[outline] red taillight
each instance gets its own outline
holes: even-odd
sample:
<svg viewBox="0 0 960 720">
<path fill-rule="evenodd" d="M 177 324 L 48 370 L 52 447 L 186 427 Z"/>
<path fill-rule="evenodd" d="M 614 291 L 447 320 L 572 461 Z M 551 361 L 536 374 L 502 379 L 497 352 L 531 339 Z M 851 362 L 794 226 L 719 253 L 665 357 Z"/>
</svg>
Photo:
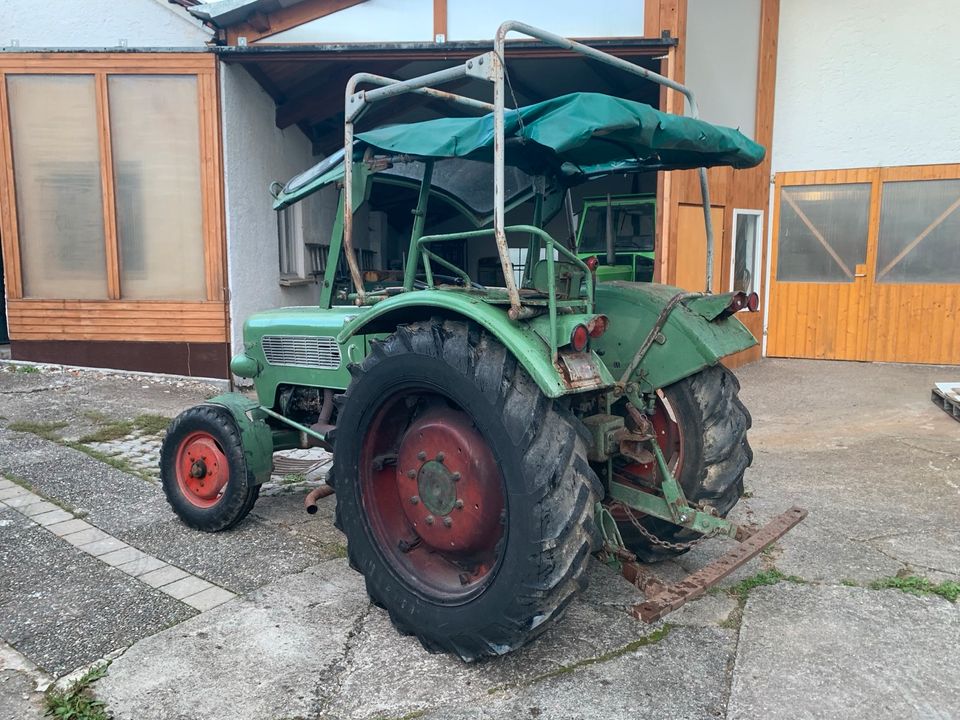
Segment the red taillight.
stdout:
<svg viewBox="0 0 960 720">
<path fill-rule="evenodd" d="M 604 315 L 598 315 L 592 319 L 587 323 L 587 327 L 590 337 L 595 338 L 601 337 L 606 332 L 609 322 L 608 318 Z"/>
<path fill-rule="evenodd" d="M 595 272 L 599 264 L 599 259 L 595 256 L 591 256 L 584 261 L 587 266 L 591 272 Z"/>
<path fill-rule="evenodd" d="M 726 313 L 729 315 L 737 312 L 748 306 L 748 295 L 741 291 L 734 294 L 727 308 Z"/>
<path fill-rule="evenodd" d="M 571 334 L 570 341 L 575 352 L 583 352 L 587 347 L 589 340 L 590 334 L 587 327 L 582 324 L 578 324 L 573 330 Z"/>
<path fill-rule="evenodd" d="M 748 295 L 747 302 L 747 309 L 751 312 L 757 312 L 759 309 L 760 301 L 759 296 L 756 292 L 752 292 Z"/>
</svg>

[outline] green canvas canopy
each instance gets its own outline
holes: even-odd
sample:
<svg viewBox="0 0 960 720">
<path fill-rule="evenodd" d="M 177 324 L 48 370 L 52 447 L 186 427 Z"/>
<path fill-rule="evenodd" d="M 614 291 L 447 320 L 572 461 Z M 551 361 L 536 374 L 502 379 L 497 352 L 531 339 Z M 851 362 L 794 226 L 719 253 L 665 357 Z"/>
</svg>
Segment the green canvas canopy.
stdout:
<svg viewBox="0 0 960 720">
<path fill-rule="evenodd" d="M 683 116 L 668 114 L 642 103 L 597 93 L 573 93 L 505 112 L 506 163 L 530 174 L 550 172 L 571 186 L 598 174 L 727 166 L 749 169 L 763 161 L 765 149 L 734 129 Z M 387 155 L 405 155 L 426 158 L 459 158 L 493 162 L 494 120 L 492 113 L 478 118 L 442 118 L 416 123 L 389 125 L 356 134 L 355 158 L 360 158 L 368 147 Z M 342 154 L 324 161 L 289 181 L 277 198 L 276 208 L 284 207 L 343 176 Z"/>
</svg>

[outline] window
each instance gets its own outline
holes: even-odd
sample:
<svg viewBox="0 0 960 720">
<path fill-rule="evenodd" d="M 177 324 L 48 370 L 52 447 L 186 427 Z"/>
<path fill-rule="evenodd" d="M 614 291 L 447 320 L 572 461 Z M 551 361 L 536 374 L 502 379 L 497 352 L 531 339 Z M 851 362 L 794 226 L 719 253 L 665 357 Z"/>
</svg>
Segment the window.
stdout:
<svg viewBox="0 0 960 720">
<path fill-rule="evenodd" d="M 212 63 L 202 81 L 200 71 L 165 74 L 146 69 L 145 61 L 134 57 L 110 63 L 91 59 L 88 73 L 77 58 L 69 66 L 53 65 L 48 73 L 17 69 L 0 74 L 0 89 L 5 90 L 10 122 L 11 177 L 16 204 L 15 242 L 21 256 L 14 298 L 72 300 L 133 300 L 202 301 L 219 295 L 216 265 L 220 251 L 207 258 L 207 236 L 214 247 L 218 225 L 204 226 L 205 187 L 201 176 L 217 172 L 211 153 L 210 127 L 202 126 L 201 115 L 210 113 L 209 100 L 203 109 L 200 81 L 209 93 L 214 79 Z"/>
<path fill-rule="evenodd" d="M 294 284 L 306 281 L 307 277 L 305 269 L 303 216 L 301 202 L 287 207 L 277 213 L 278 225 L 278 239 L 280 283 L 284 285 Z"/>
<path fill-rule="evenodd" d="M 95 81 L 93 75 L 12 75 L 7 78 L 7 86 L 13 154 L 23 293 L 25 297 L 104 299 L 108 297 L 105 236 Z"/>
<path fill-rule="evenodd" d="M 865 263 L 866 255 L 871 187 L 870 182 L 829 185 L 785 186 L 781 192 L 777 277 L 777 281 L 823 282 L 854 282 L 857 266 Z"/>
<path fill-rule="evenodd" d="M 762 211 L 735 209 L 733 218 L 734 236 L 734 244 L 731 271 L 731 291 L 753 292 L 760 293 L 760 288 L 762 245 Z"/>
<path fill-rule="evenodd" d="M 155 75 L 111 75 L 108 79 L 112 152 L 119 252 L 121 298 L 202 300 L 206 297 L 200 178 L 200 139 L 197 84 L 195 76 Z"/>
<path fill-rule="evenodd" d="M 960 283 L 960 179 L 943 180 L 889 181 L 882 184 L 882 194 L 876 280 L 881 283 Z"/>
</svg>

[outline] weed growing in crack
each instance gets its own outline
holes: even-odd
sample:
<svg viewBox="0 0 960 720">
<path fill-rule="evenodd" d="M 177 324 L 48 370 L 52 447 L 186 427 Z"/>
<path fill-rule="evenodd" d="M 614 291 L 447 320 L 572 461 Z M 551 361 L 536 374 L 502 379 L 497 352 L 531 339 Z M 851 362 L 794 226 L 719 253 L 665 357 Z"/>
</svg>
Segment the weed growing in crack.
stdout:
<svg viewBox="0 0 960 720">
<path fill-rule="evenodd" d="M 807 581 L 797 576 L 784 574 L 775 568 L 759 572 L 752 576 L 747 578 L 732 586 L 725 589 L 727 593 L 737 598 L 744 603 L 750 591 L 757 587 L 771 585 L 775 585 L 783 581 L 803 584 Z"/>
<path fill-rule="evenodd" d="M 91 669 L 66 690 L 59 690 L 53 689 L 48 692 L 45 699 L 46 715 L 63 720 L 111 720 L 104 703 L 93 698 L 90 689 L 91 684 L 105 676 L 109 663 Z"/>
<path fill-rule="evenodd" d="M 30 433 L 47 440 L 59 442 L 60 440 L 56 432 L 67 427 L 69 423 L 62 421 L 54 421 L 50 422 L 38 421 L 16 421 L 7 425 L 7 429 L 11 431 L 18 432 Z"/>
<path fill-rule="evenodd" d="M 869 587 L 874 590 L 895 589 L 911 594 L 920 596 L 925 595 L 938 595 L 955 604 L 960 596 L 960 583 L 952 581 L 944 581 L 938 584 L 933 582 L 925 577 L 911 575 L 903 577 L 888 577 L 880 578 L 870 583 Z"/>
</svg>

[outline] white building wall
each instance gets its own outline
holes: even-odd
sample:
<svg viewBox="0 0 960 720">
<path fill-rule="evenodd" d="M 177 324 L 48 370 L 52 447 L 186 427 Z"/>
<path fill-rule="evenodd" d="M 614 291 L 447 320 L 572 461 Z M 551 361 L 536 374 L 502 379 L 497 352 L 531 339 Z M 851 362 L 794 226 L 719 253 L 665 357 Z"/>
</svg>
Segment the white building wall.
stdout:
<svg viewBox="0 0 960 720">
<path fill-rule="evenodd" d="M 255 80 L 239 65 L 221 64 L 222 121 L 227 234 L 228 284 L 231 295 L 231 343 L 235 353 L 242 347 L 242 326 L 245 319 L 255 311 L 284 306 L 314 304 L 319 296 L 318 284 L 289 287 L 279 286 L 278 224 L 268 187 L 272 181 L 284 182 L 317 161 L 311 156 L 311 144 L 297 126 L 280 131 L 275 124 L 275 104 Z"/>
<path fill-rule="evenodd" d="M 960 162 L 960 134 L 956 126 L 960 115 L 960 3 L 955 0 L 916 0 L 907 4 L 897 0 L 782 0 L 780 14 L 772 167 L 774 172 Z"/>
<path fill-rule="evenodd" d="M 10 48 L 16 43 L 21 48 L 110 48 L 119 47 L 124 40 L 129 48 L 143 47 L 169 48 L 180 47 L 203 47 L 213 34 L 182 8 L 161 0 L 0 0 L 0 47 Z"/>
<path fill-rule="evenodd" d="M 688 0 L 688 9 L 685 60 L 685 83 L 694 93 L 702 118 L 713 123 L 736 128 L 750 138 L 755 138 L 756 97 L 759 57 L 761 0 L 725 0 L 721 3 L 711 0 Z"/>
<path fill-rule="evenodd" d="M 642 37 L 644 29 L 644 0 L 599 0 L 587 8 L 581 0 L 529 0 L 519 3 L 514 0 L 448 0 L 448 31 L 446 41 L 453 42 L 491 39 L 500 23 L 506 20 L 522 21 L 564 36 L 583 38 L 620 37 Z M 358 5 L 263 39 L 261 43 L 395 42 L 433 42 L 433 0 L 369 0 Z"/>
</svg>

